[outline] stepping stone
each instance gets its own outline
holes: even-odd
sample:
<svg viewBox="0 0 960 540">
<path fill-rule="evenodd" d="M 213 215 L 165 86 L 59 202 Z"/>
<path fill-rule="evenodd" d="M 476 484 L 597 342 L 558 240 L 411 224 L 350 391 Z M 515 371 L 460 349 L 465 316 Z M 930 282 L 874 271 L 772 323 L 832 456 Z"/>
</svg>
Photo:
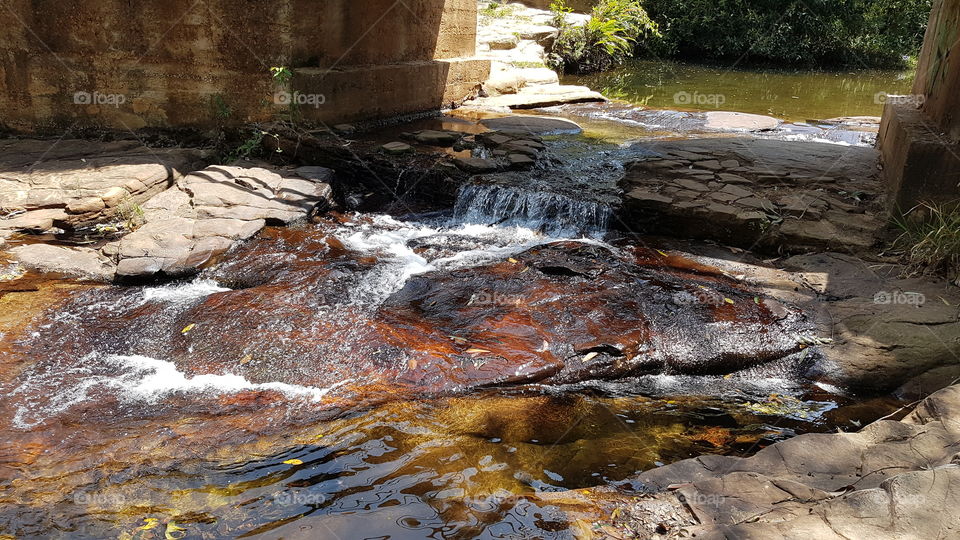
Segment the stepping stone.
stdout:
<svg viewBox="0 0 960 540">
<path fill-rule="evenodd" d="M 510 154 L 508 158 L 511 168 L 516 169 L 527 169 L 533 167 L 536 163 L 534 159 L 526 155 L 522 154 Z"/>
<path fill-rule="evenodd" d="M 723 168 L 719 161 L 713 160 L 709 160 L 705 161 L 701 161 L 696 164 L 698 167 L 702 167 L 706 169 L 715 170 L 713 171 L 719 170 Z"/>
<path fill-rule="evenodd" d="M 737 175 L 729 173 L 719 173 L 718 178 L 723 182 L 729 184 L 753 184 L 750 180 L 744 177 Z"/>
<path fill-rule="evenodd" d="M 760 209 L 768 211 L 773 211 L 776 207 L 771 201 L 765 198 L 753 197 L 748 197 L 737 200 L 737 205 Z"/>
<path fill-rule="evenodd" d="M 739 161 L 730 159 L 732 160 L 725 160 L 720 162 L 721 166 L 725 168 L 730 169 L 738 168 L 741 166 L 740 165 Z"/>
<path fill-rule="evenodd" d="M 725 192 L 740 198 L 753 196 L 753 192 L 750 191 L 735 185 L 728 184 L 724 186 L 720 191 Z"/>
<path fill-rule="evenodd" d="M 460 134 L 455 132 L 432 130 L 424 130 L 414 134 L 413 137 L 417 142 L 434 146 L 448 147 L 451 146 L 459 140 Z"/>
<path fill-rule="evenodd" d="M 401 142 L 391 142 L 385 144 L 381 146 L 381 150 L 386 153 L 392 155 L 400 155 L 414 152 L 413 147 L 408 144 Z"/>
<path fill-rule="evenodd" d="M 514 115 L 505 117 L 485 119 L 479 122 L 484 126 L 493 130 L 511 130 L 526 134 L 579 134 L 583 129 L 575 122 L 561 118 L 521 115 Z"/>
<path fill-rule="evenodd" d="M 646 206 L 666 206 L 673 203 L 673 199 L 667 196 L 640 188 L 636 188 L 627 194 L 627 197 Z"/>
<path fill-rule="evenodd" d="M 462 170 L 472 173 L 487 173 L 496 171 L 498 167 L 496 162 L 492 160 L 480 158 L 474 158 L 456 158 L 453 160 L 456 166 Z"/>
<path fill-rule="evenodd" d="M 673 183 L 689 190 L 700 192 L 704 192 L 709 191 L 708 187 L 702 183 L 694 180 L 686 179 L 677 179 Z"/>
</svg>

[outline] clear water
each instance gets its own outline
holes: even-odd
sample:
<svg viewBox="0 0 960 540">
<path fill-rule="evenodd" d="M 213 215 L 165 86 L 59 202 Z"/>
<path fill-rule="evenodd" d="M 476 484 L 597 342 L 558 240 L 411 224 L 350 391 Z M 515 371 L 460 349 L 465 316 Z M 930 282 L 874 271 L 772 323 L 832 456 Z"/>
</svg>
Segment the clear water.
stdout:
<svg viewBox="0 0 960 540">
<path fill-rule="evenodd" d="M 584 85 L 599 91 L 609 98 L 622 100 L 640 106 L 658 109 L 683 110 L 725 110 L 767 115 L 793 122 L 801 122 L 847 116 L 877 116 L 881 115 L 884 96 L 910 93 L 914 73 L 874 70 L 850 71 L 804 71 L 744 69 L 671 62 L 637 60 L 613 71 L 583 76 L 565 76 L 563 83 Z"/>
</svg>

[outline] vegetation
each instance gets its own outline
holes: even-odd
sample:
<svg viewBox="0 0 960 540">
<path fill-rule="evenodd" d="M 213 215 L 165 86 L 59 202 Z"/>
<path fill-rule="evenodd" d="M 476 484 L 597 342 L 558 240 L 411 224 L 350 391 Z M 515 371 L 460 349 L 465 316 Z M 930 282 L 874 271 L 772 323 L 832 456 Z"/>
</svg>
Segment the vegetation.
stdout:
<svg viewBox="0 0 960 540">
<path fill-rule="evenodd" d="M 909 57 L 918 53 L 931 9 L 931 0 L 737 0 L 646 0 L 645 5 L 663 32 L 664 53 L 670 56 L 718 61 L 789 64 L 809 66 L 898 67 L 906 64 Z"/>
<path fill-rule="evenodd" d="M 586 73 L 610 69 L 645 49 L 651 49 L 657 45 L 662 37 L 655 22 L 650 18 L 639 0 L 600 0 L 593 10 L 590 18 L 585 25 L 573 25 L 567 20 L 571 10 L 563 0 L 554 0 L 551 6 L 554 16 L 554 25 L 560 30 L 553 48 L 547 59 L 551 67 L 571 73 Z"/>
<path fill-rule="evenodd" d="M 902 232 L 894 244 L 897 249 L 902 250 L 910 272 L 918 274 L 932 273 L 945 275 L 953 282 L 960 283 L 960 209 L 955 205 L 921 204 L 907 212 L 901 217 L 895 220 L 895 224 Z"/>
<path fill-rule="evenodd" d="M 845 67 L 868 68 L 907 67 L 921 47 L 933 0 L 698 0 L 599 0 L 586 26 L 575 26 L 568 22 L 569 9 L 564 0 L 555 0 L 552 6 L 559 35 L 549 62 L 551 67 L 572 73 L 584 73 L 608 69 L 635 55 L 648 54 L 655 56 L 734 63 L 790 65 L 808 67 Z"/>
</svg>

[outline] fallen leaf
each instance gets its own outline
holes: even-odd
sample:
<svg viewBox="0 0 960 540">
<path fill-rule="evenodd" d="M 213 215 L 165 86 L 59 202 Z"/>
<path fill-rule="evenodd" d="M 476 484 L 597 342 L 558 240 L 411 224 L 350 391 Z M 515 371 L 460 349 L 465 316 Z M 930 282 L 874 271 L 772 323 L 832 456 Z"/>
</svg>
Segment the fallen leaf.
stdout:
<svg viewBox="0 0 960 540">
<path fill-rule="evenodd" d="M 184 538 L 186 535 L 186 529 L 178 526 L 172 521 L 167 524 L 165 532 L 165 540 L 178 540 Z"/>
<path fill-rule="evenodd" d="M 252 359 L 252 355 L 247 354 L 240 359 L 239 362 L 242 365 L 249 363 Z"/>
<path fill-rule="evenodd" d="M 192 330 L 193 330 L 196 325 L 192 323 L 182 329 L 181 334 L 186 334 Z"/>
<path fill-rule="evenodd" d="M 519 261 L 513 258 L 508 258 L 508 262 L 513 263 L 515 264 L 519 262 Z"/>
<path fill-rule="evenodd" d="M 521 274 L 527 272 L 530 268 L 531 267 L 526 267 L 520 272 Z"/>
<path fill-rule="evenodd" d="M 466 352 L 470 354 L 475 354 L 490 353 L 491 351 L 483 349 L 477 348 L 471 348 L 466 351 Z"/>
<path fill-rule="evenodd" d="M 729 304 L 735 304 L 734 300 L 733 300 L 729 298 L 724 298 L 724 301 Z"/>
<path fill-rule="evenodd" d="M 283 461 L 284 464 L 293 465 L 302 465 L 303 461 L 299 459 L 291 459 Z"/>
<path fill-rule="evenodd" d="M 661 250 L 657 249 L 656 251 L 661 255 L 665 257 L 666 257 L 670 256 L 665 252 Z"/>
<path fill-rule="evenodd" d="M 143 518 L 146 524 L 140 527 L 136 528 L 136 530 L 150 530 L 156 528 L 159 524 L 159 518 Z"/>
<path fill-rule="evenodd" d="M 598 353 L 596 352 L 590 352 L 584 356 L 582 360 L 585 362 L 589 361 L 598 355 Z"/>
</svg>

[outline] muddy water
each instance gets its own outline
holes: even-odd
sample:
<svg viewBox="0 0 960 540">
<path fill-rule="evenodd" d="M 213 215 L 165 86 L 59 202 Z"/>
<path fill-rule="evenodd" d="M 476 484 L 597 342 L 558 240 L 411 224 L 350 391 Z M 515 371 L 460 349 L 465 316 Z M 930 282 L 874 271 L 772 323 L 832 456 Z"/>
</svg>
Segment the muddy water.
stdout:
<svg viewBox="0 0 960 540">
<path fill-rule="evenodd" d="M 803 122 L 846 116 L 877 116 L 881 114 L 885 95 L 909 94 L 912 84 L 912 73 L 870 70 L 834 72 L 730 69 L 724 67 L 657 61 L 634 61 L 616 70 L 588 76 L 567 76 L 563 83 L 586 85 L 610 98 L 623 100 L 636 105 L 656 109 L 700 111 L 725 110 L 767 115 L 793 122 Z"/>
</svg>

